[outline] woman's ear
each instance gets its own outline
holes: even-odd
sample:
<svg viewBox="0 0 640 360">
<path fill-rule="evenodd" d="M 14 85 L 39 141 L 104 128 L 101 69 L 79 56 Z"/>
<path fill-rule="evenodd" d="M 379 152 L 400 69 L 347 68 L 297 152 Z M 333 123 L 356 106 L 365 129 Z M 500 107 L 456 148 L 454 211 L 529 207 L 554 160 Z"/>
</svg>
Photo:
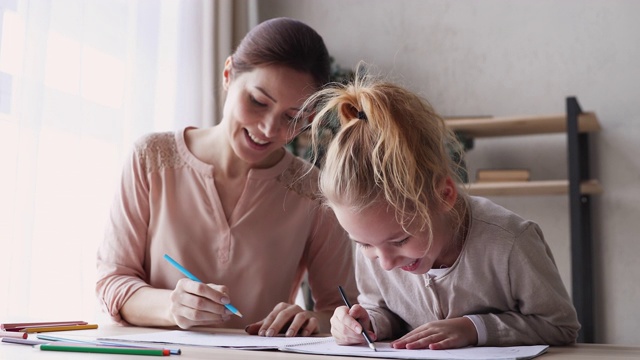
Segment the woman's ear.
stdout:
<svg viewBox="0 0 640 360">
<path fill-rule="evenodd" d="M 226 59 L 223 71 L 223 88 L 226 92 L 228 89 L 229 85 L 231 81 L 232 65 L 232 57 L 230 56 Z"/>
</svg>

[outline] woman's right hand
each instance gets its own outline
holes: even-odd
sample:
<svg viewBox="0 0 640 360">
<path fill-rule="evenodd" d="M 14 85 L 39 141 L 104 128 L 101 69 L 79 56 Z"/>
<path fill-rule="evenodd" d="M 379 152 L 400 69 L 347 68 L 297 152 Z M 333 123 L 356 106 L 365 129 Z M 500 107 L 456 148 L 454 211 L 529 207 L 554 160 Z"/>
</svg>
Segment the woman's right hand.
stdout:
<svg viewBox="0 0 640 360">
<path fill-rule="evenodd" d="M 345 306 L 341 306 L 335 309 L 334 313 L 330 320 L 331 324 L 331 333 L 338 345 L 352 345 L 364 343 L 366 342 L 361 332 L 362 332 L 363 326 L 372 340 L 372 341 L 376 341 L 377 338 L 372 329 L 371 321 L 367 312 L 362 306 L 355 304 L 350 309 Z"/>
<path fill-rule="evenodd" d="M 206 284 L 198 282 L 186 278 L 178 281 L 176 287 L 170 295 L 171 304 L 170 311 L 171 315 L 178 326 L 183 329 L 187 329 L 196 326 L 203 326 L 219 324 L 229 320 L 232 314 L 224 305 L 230 303 L 226 286 L 211 284 Z"/>
</svg>

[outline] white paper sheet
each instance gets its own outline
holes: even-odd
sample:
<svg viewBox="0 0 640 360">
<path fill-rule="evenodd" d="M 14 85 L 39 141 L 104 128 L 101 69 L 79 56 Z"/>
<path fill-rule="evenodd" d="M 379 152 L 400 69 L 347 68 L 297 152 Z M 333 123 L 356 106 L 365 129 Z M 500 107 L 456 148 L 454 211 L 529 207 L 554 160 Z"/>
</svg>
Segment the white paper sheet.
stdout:
<svg viewBox="0 0 640 360">
<path fill-rule="evenodd" d="M 287 352 L 380 358 L 411 359 L 469 360 L 479 360 L 490 359 L 494 360 L 525 359 L 531 359 L 544 353 L 548 349 L 547 345 L 531 346 L 499 347 L 471 347 L 459 349 L 443 350 L 417 350 L 395 349 L 391 348 L 390 343 L 376 342 L 377 353 L 370 349 L 367 345 L 351 346 L 338 346 L 332 337 L 262 337 L 243 334 L 214 333 L 190 331 L 174 330 L 140 334 L 115 336 L 99 338 L 101 340 L 173 344 L 197 346 L 230 348 L 248 350 L 278 350 Z"/>
<path fill-rule="evenodd" d="M 496 360 L 519 359 L 530 359 L 542 354 L 547 350 L 548 346 L 527 346 L 505 347 L 470 347 L 458 349 L 442 350 L 417 350 L 395 349 L 391 348 L 390 343 L 376 342 L 377 351 L 375 352 L 366 345 L 352 346 L 338 346 L 332 338 L 326 338 L 326 341 L 312 341 L 306 344 L 300 345 L 286 345 L 278 349 L 284 351 L 317 354 L 382 358 L 413 359 L 467 360 L 468 359 L 475 360 L 492 359 Z"/>
<path fill-rule="evenodd" d="M 320 339 L 317 337 L 266 337 L 244 334 L 213 333 L 192 331 L 174 330 L 172 331 L 165 331 L 139 334 L 115 336 L 99 338 L 100 340 L 121 341 L 174 344 L 211 347 L 218 347 L 255 350 L 275 350 L 286 345 L 307 342 Z"/>
</svg>

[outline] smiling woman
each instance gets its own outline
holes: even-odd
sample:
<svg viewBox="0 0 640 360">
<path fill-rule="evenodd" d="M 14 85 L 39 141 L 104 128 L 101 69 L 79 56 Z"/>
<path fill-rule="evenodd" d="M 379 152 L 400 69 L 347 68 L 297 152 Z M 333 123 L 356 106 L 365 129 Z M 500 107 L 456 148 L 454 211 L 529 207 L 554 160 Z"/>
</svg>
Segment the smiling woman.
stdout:
<svg viewBox="0 0 640 360">
<path fill-rule="evenodd" d="M 133 139 L 145 132 L 182 126 L 195 119 L 202 119 L 204 100 L 212 90 L 196 79 L 202 79 L 213 54 L 203 52 L 204 30 L 210 28 L 212 11 L 199 2 L 99 1 L 47 1 L 12 0 L 0 2 L 0 160 L 3 170 L 0 179 L 0 271 L 4 280 L 0 282 L 0 318 L 6 320 L 79 318 L 90 319 L 96 317 L 95 284 L 95 252 L 104 232 L 104 224 L 123 158 Z"/>
</svg>

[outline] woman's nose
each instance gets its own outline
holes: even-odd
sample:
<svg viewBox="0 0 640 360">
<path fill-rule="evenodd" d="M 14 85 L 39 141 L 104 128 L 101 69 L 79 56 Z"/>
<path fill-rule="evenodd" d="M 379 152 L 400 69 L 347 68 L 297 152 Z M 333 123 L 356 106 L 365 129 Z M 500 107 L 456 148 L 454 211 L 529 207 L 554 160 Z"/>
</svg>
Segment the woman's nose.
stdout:
<svg viewBox="0 0 640 360">
<path fill-rule="evenodd" d="M 277 136 L 281 128 L 279 120 L 276 116 L 270 115 L 266 115 L 259 124 L 259 129 L 264 135 L 270 139 L 272 139 Z"/>
</svg>

